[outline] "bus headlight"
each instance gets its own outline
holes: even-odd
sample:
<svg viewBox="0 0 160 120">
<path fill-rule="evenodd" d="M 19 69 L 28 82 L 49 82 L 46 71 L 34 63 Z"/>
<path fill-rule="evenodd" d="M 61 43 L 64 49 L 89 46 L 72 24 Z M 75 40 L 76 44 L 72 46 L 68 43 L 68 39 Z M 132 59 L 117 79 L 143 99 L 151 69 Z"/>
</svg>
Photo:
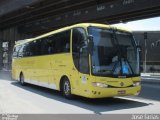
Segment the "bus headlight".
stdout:
<svg viewBox="0 0 160 120">
<path fill-rule="evenodd" d="M 133 82 L 133 86 L 140 86 L 141 84 L 141 82 L 137 81 L 135 82 Z"/>
<path fill-rule="evenodd" d="M 103 83 L 94 82 L 91 84 L 95 87 L 106 88 L 108 87 L 108 85 Z"/>
</svg>

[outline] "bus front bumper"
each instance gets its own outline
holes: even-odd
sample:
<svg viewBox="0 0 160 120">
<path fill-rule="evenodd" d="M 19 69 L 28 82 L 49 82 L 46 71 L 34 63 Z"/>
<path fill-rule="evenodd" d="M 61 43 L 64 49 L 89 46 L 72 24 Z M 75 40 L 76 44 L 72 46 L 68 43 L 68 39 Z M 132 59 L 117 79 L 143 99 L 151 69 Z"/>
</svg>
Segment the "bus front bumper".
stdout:
<svg viewBox="0 0 160 120">
<path fill-rule="evenodd" d="M 134 95 L 136 96 L 137 94 L 138 96 L 141 90 L 141 86 L 137 86 L 135 87 L 121 88 L 102 88 L 94 87 L 93 90 L 90 91 L 89 96 L 86 97 L 93 98 L 104 98 L 108 97 L 123 96 L 130 96 Z"/>
</svg>

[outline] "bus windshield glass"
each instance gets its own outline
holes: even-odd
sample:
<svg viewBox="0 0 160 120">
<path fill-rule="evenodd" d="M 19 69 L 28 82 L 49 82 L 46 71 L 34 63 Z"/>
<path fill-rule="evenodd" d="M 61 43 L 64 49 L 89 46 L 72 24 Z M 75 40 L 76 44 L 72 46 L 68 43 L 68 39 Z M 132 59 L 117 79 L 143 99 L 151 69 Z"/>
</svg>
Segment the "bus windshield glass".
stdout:
<svg viewBox="0 0 160 120">
<path fill-rule="evenodd" d="M 139 74 L 139 56 L 134 39 L 131 33 L 113 29 L 101 28 L 94 27 L 90 27 L 88 28 L 89 32 L 90 33 L 88 34 L 93 36 L 93 42 L 94 44 L 92 58 L 92 73 L 93 75 L 110 76 L 127 76 L 125 77 L 134 76 L 138 76 Z"/>
</svg>

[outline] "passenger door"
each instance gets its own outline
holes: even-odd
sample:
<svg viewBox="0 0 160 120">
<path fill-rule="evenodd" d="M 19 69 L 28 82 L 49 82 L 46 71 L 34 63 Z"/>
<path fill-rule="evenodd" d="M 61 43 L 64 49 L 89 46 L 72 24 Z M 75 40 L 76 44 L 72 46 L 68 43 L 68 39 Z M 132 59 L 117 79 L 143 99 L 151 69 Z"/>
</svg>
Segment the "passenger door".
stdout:
<svg viewBox="0 0 160 120">
<path fill-rule="evenodd" d="M 77 94 L 83 94 L 88 91 L 88 87 L 87 83 L 88 85 L 89 69 L 89 63 L 88 46 L 87 37 L 85 29 L 81 28 L 74 28 L 72 34 L 73 34 L 72 39 L 72 52 L 74 64 L 76 68 L 77 71 L 74 70 L 73 72 L 74 74 L 72 75 L 74 80 L 75 80 L 74 84 L 75 82 L 76 91 L 80 93 Z"/>
</svg>

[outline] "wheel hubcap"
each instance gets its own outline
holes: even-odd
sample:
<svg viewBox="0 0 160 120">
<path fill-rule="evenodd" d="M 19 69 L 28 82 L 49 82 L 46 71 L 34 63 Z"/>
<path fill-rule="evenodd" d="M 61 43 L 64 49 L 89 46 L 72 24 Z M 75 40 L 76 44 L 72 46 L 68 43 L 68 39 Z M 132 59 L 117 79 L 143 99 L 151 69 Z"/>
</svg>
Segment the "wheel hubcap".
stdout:
<svg viewBox="0 0 160 120">
<path fill-rule="evenodd" d="M 70 86 L 68 81 L 65 81 L 64 86 L 64 91 L 66 95 L 70 94 Z"/>
</svg>

